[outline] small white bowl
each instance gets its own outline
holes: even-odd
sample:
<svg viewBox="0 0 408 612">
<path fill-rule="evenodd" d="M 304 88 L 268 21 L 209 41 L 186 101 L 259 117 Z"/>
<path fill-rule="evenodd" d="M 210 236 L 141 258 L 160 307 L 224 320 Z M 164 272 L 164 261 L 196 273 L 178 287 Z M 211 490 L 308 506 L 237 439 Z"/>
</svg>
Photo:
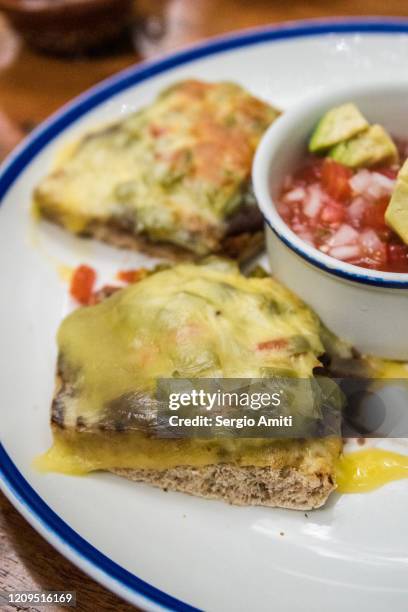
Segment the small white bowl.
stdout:
<svg viewBox="0 0 408 612">
<path fill-rule="evenodd" d="M 370 122 L 382 124 L 395 136 L 408 138 L 408 82 L 395 84 L 387 83 L 343 89 L 306 100 L 283 115 L 268 129 L 259 146 L 254 160 L 253 179 L 255 194 L 266 222 L 267 249 L 273 275 L 296 293 L 311 306 L 329 328 L 340 337 L 352 343 L 361 353 L 399 360 L 408 360 L 408 274 L 383 272 L 363 268 L 334 259 L 306 243 L 289 228 L 278 213 L 275 204 L 280 193 L 285 176 L 292 173 L 306 153 L 308 139 L 319 118 L 330 108 L 347 101 L 354 102 Z"/>
</svg>

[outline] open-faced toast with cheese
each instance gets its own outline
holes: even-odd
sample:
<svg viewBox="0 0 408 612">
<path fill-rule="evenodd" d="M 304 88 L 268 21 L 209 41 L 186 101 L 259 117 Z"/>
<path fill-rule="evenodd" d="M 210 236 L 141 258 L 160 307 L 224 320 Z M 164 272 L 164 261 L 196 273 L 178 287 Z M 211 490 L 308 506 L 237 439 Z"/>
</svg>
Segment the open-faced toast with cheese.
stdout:
<svg viewBox="0 0 408 612">
<path fill-rule="evenodd" d="M 208 83 L 187 79 L 164 90 L 151 105 L 111 125 L 84 136 L 49 176 L 45 177 L 35 190 L 34 201 L 41 214 L 76 234 L 92 236 L 118 246 L 142 250 L 154 255 L 176 258 L 190 258 L 219 253 L 244 260 L 259 251 L 263 243 L 262 218 L 252 194 L 250 175 L 254 152 L 263 133 L 279 114 L 277 110 L 251 95 L 238 85 L 230 83 Z"/>
<path fill-rule="evenodd" d="M 324 351 L 320 336 L 320 323 L 314 313 L 289 291 L 270 277 L 244 277 L 233 263 L 215 257 L 199 264 L 183 263 L 155 272 L 142 280 L 117 291 L 96 305 L 79 308 L 62 321 L 58 334 L 58 367 L 57 386 L 52 408 L 53 447 L 39 460 L 44 469 L 73 473 L 84 473 L 95 470 L 108 470 L 134 480 L 144 481 L 163 488 L 236 503 L 306 509 L 322 506 L 335 486 L 335 463 L 341 450 L 341 440 L 337 437 L 309 439 L 224 438 L 204 439 L 196 438 L 166 439 L 151 435 L 149 425 L 156 419 L 154 393 L 156 381 L 161 378 L 259 378 L 283 376 L 311 379 L 321 363 L 318 358 Z"/>
</svg>

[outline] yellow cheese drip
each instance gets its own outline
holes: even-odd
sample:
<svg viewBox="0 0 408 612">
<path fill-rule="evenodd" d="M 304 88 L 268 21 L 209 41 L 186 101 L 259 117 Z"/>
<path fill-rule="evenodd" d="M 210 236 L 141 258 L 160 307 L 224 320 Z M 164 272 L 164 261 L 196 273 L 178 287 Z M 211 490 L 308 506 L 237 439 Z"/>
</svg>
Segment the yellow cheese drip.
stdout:
<svg viewBox="0 0 408 612">
<path fill-rule="evenodd" d="M 57 265 L 57 270 L 59 278 L 63 281 L 68 283 L 70 282 L 75 269 L 75 268 L 72 267 L 61 263 Z"/>
<path fill-rule="evenodd" d="M 339 493 L 355 493 L 371 491 L 395 480 L 403 479 L 408 477 L 408 456 L 378 448 L 369 448 L 344 455 L 338 460 L 336 479 Z"/>
<path fill-rule="evenodd" d="M 338 461 L 336 473 L 337 489 L 339 493 L 350 493 L 367 492 L 385 485 L 390 482 L 408 477 L 408 456 L 378 448 L 367 448 L 362 450 L 343 455 Z M 408 377 L 408 363 L 396 362 L 369 357 L 367 360 L 378 378 L 395 379 Z"/>
<path fill-rule="evenodd" d="M 373 371 L 372 378 L 400 379 L 408 378 L 408 363 L 382 359 L 373 357 L 366 357 L 366 361 Z"/>
</svg>

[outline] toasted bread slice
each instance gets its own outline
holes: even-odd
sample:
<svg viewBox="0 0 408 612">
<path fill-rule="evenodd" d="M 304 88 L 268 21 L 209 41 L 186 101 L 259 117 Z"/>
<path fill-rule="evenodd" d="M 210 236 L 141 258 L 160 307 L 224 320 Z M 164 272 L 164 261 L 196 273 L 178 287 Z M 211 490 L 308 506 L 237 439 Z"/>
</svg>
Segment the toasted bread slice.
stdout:
<svg viewBox="0 0 408 612">
<path fill-rule="evenodd" d="M 341 439 L 336 437 L 304 440 L 271 440 L 260 447 L 257 442 L 247 441 L 244 445 L 238 441 L 227 440 L 226 445 L 219 441 L 208 446 L 208 441 L 153 440 L 143 434 L 127 431 L 123 419 L 123 413 L 90 426 L 80 416 L 76 418 L 75 424 L 69 423 L 72 409 L 73 390 L 58 376 L 55 396 L 52 407 L 52 426 L 54 437 L 54 445 L 42 459 L 40 466 L 46 469 L 68 473 L 82 473 L 102 469 L 134 481 L 147 483 L 165 490 L 181 492 L 209 499 L 219 499 L 235 505 L 254 505 L 301 510 L 309 510 L 321 507 L 335 488 L 335 467 L 342 448 Z M 149 467 L 123 467 L 135 463 Z"/>
<path fill-rule="evenodd" d="M 92 223 L 87 230 L 86 235 L 116 247 L 142 252 L 153 257 L 161 258 L 176 262 L 200 260 L 201 256 L 196 256 L 190 251 L 178 245 L 164 242 L 154 242 L 145 236 L 133 234 L 113 224 L 104 224 Z M 264 231 L 262 227 L 262 218 L 256 226 L 260 228 L 260 232 L 254 228 L 252 232 L 242 231 L 234 235 L 226 236 L 222 241 L 218 255 L 229 257 L 236 260 L 241 264 L 248 262 L 262 252 L 264 248 Z M 253 213 L 258 217 L 258 211 Z"/>
<path fill-rule="evenodd" d="M 117 123 L 85 136 L 72 148 L 53 172 L 41 181 L 34 193 L 34 200 L 41 214 L 72 232 L 106 241 L 116 246 L 125 246 L 172 257 L 193 258 L 215 253 L 244 258 L 259 244 L 262 219 L 251 190 L 250 177 L 253 155 L 263 133 L 279 114 L 277 110 L 256 98 L 237 85 L 230 83 L 210 83 L 188 80 L 176 84 L 160 94 L 152 104 Z"/>
<path fill-rule="evenodd" d="M 333 474 L 335 461 L 340 453 L 340 442 L 331 446 L 326 442 L 314 451 L 315 442 L 309 440 L 307 451 L 309 458 L 315 453 L 321 460 L 321 450 L 329 461 L 322 472 L 319 468 L 304 470 L 302 465 L 294 467 L 287 465 L 283 468 L 247 466 L 237 466 L 233 464 L 216 464 L 199 467 L 181 466 L 164 470 L 128 469 L 111 470 L 118 475 L 134 481 L 147 483 L 165 490 L 181 492 L 209 499 L 218 499 L 239 506 L 251 505 L 283 508 L 297 510 L 311 510 L 323 506 L 335 486 Z"/>
<path fill-rule="evenodd" d="M 253 378 L 278 375 L 311 378 L 324 349 L 319 337 L 320 325 L 314 314 L 290 292 L 269 277 L 245 278 L 234 264 L 216 258 L 199 265 L 181 264 L 156 272 L 138 283 L 118 292 L 96 305 L 76 310 L 62 324 L 58 335 L 59 353 L 59 370 L 51 418 L 55 443 L 43 460 L 43 467 L 56 471 L 80 473 L 96 470 L 111 471 L 131 479 L 145 481 L 160 487 L 240 504 L 254 504 L 301 509 L 309 509 L 321 506 L 335 487 L 335 462 L 341 450 L 341 440 L 335 437 L 322 439 L 182 438 L 164 438 L 156 435 L 157 403 L 151 388 L 157 378 Z"/>
</svg>

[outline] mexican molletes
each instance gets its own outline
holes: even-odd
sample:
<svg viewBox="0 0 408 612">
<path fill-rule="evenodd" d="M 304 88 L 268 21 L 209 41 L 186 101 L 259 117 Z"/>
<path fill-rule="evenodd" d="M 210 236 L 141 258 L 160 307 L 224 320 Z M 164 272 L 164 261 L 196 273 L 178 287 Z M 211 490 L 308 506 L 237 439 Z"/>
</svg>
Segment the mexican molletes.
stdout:
<svg viewBox="0 0 408 612">
<path fill-rule="evenodd" d="M 321 341 L 319 320 L 300 300 L 272 278 L 243 277 L 234 263 L 216 257 L 199 264 L 183 263 L 154 273 L 140 281 L 116 292 L 96 305 L 77 309 L 63 321 L 58 332 L 58 376 L 51 418 L 55 445 L 38 461 L 43 469 L 71 473 L 84 473 L 96 470 L 108 470 L 134 480 L 147 482 L 160 487 L 243 505 L 250 504 L 308 509 L 321 506 L 335 487 L 334 470 L 341 448 L 340 438 L 330 437 L 310 440 L 229 438 L 199 439 L 166 439 L 151 435 L 148 424 L 154 417 L 154 389 L 157 378 L 257 378 L 283 376 L 311 379 L 324 349 Z"/>
<path fill-rule="evenodd" d="M 262 218 L 254 200 L 250 180 L 251 165 L 256 146 L 267 127 L 278 117 L 279 111 L 251 95 L 238 85 L 226 82 L 210 83 L 186 79 L 162 91 L 150 105 L 113 124 L 83 136 L 51 173 L 43 179 L 34 192 L 34 203 L 42 215 L 76 234 L 92 236 L 115 245 L 143 250 L 154 255 L 191 258 L 217 252 L 246 260 L 262 246 Z"/>
</svg>

